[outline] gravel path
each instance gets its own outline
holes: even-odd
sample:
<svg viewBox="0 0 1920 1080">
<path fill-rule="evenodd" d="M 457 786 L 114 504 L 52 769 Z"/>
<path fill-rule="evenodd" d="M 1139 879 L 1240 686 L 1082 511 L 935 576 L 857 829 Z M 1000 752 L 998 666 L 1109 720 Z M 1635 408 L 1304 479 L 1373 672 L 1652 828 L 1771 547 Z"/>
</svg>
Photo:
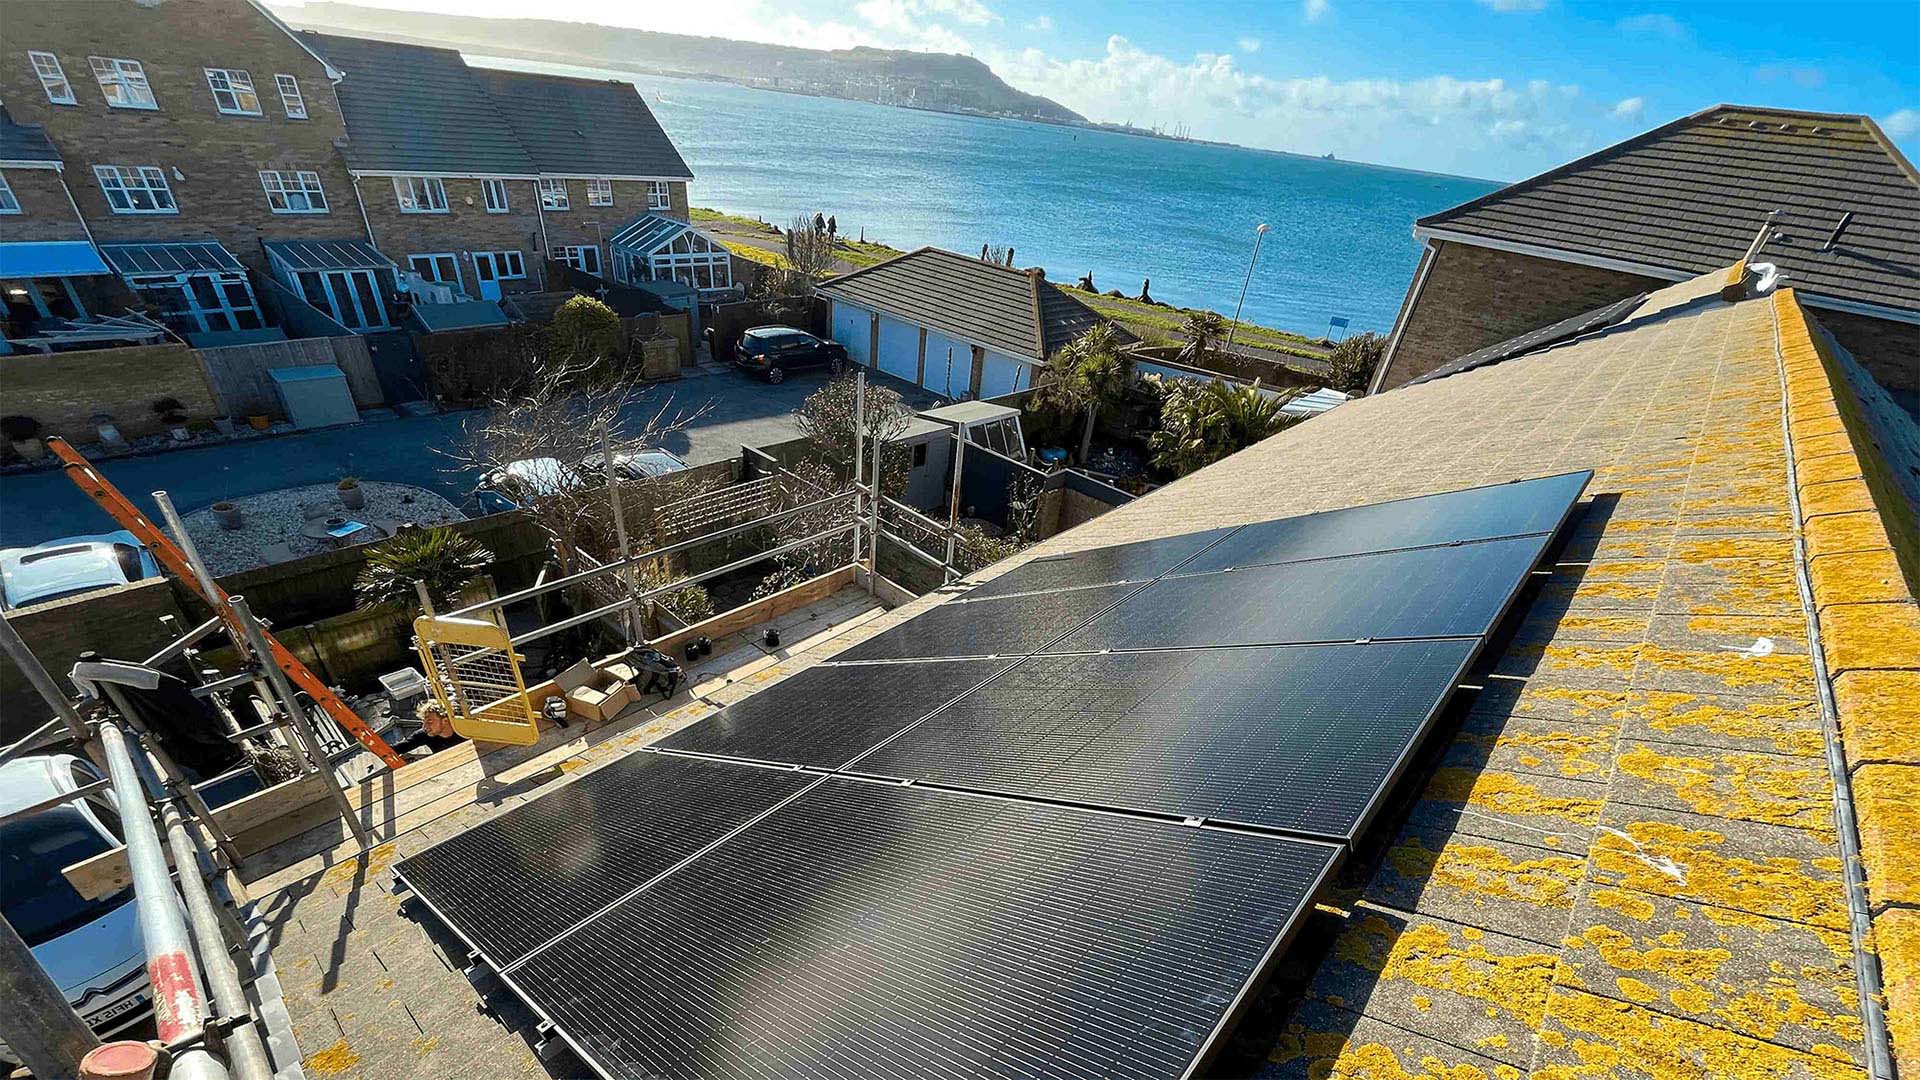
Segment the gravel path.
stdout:
<svg viewBox="0 0 1920 1080">
<path fill-rule="evenodd" d="M 212 574 L 218 576 L 282 562 L 346 546 L 385 539 L 393 528 L 406 523 L 430 526 L 460 521 L 466 517 L 449 500 L 426 489 L 397 483 L 361 481 L 366 505 L 356 510 L 346 509 L 334 484 L 319 484 L 283 489 L 232 500 L 242 514 L 242 527 L 236 531 L 220 527 L 210 507 L 187 514 L 183 521 Z M 306 534 L 354 520 L 371 526 L 345 542 Z"/>
</svg>

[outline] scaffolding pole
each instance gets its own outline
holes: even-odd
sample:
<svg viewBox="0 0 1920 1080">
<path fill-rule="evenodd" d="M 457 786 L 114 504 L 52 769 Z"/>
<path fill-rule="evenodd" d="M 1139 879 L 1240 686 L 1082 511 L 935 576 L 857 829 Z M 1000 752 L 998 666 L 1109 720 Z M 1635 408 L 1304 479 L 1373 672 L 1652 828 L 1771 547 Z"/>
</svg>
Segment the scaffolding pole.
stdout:
<svg viewBox="0 0 1920 1080">
<path fill-rule="evenodd" d="M 962 428 L 955 426 L 955 445 L 950 497 L 949 518 L 945 562 L 948 567 L 955 566 L 956 544 L 958 530 L 962 489 L 962 474 L 967 443 Z"/>
<path fill-rule="evenodd" d="M 206 1047 L 203 1040 L 209 1015 L 194 959 L 193 942 L 186 926 L 145 796 L 145 788 L 132 759 L 125 734 L 116 723 L 106 723 L 99 726 L 99 736 L 107 761 L 124 835 L 126 857 L 132 875 L 139 926 L 146 955 L 158 1040 L 175 1050 L 169 1074 L 170 1080 L 228 1080 L 227 1068 Z"/>
<path fill-rule="evenodd" d="M 620 579 L 629 595 L 636 590 L 636 582 L 631 562 L 630 544 L 619 487 L 618 472 L 616 468 L 611 427 L 603 432 L 603 466 L 607 480 L 607 490 L 617 537 L 619 563 L 623 568 Z M 626 634 L 626 644 L 630 647 L 640 640 L 638 610 L 634 607 L 628 607 L 623 622 Z"/>
<path fill-rule="evenodd" d="M 111 682 L 101 681 L 97 685 L 125 722 L 149 738 L 151 750 L 169 782 L 180 790 L 197 820 L 214 842 L 230 867 L 238 867 L 240 860 L 239 853 L 228 833 L 219 824 L 202 796 L 194 790 L 184 773 L 163 747 L 157 737 L 152 737 L 131 706 L 122 688 Z"/>
<path fill-rule="evenodd" d="M 9 921 L 0 917 L 0 999 L 7 1003 L 0 1011 L 0 1037 L 35 1077 L 69 1077 L 79 1075 L 81 1059 L 101 1043 L 43 968 Z"/>
</svg>

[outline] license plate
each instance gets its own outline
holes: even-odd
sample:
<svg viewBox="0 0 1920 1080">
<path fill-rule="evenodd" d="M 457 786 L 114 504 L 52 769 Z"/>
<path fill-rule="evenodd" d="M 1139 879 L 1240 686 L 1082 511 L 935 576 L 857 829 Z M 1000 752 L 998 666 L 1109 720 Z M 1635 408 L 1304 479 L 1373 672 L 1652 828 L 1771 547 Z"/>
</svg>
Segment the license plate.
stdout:
<svg viewBox="0 0 1920 1080">
<path fill-rule="evenodd" d="M 91 1016 L 90 1023 L 96 1026 L 119 1017 L 135 1009 L 147 1001 L 147 992 L 143 990 L 133 994 Z"/>
</svg>

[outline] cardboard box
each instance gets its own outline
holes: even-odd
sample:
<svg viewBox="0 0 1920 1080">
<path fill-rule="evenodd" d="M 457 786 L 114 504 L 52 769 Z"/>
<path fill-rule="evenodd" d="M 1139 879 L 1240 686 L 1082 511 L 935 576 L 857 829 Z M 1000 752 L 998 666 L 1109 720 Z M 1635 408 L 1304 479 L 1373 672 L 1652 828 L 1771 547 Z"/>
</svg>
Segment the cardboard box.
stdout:
<svg viewBox="0 0 1920 1080">
<path fill-rule="evenodd" d="M 556 686 L 564 692 L 570 714 L 595 722 L 604 722 L 616 716 L 630 704 L 638 700 L 637 692 L 630 682 L 611 671 L 599 669 L 583 660 L 555 676 Z"/>
</svg>

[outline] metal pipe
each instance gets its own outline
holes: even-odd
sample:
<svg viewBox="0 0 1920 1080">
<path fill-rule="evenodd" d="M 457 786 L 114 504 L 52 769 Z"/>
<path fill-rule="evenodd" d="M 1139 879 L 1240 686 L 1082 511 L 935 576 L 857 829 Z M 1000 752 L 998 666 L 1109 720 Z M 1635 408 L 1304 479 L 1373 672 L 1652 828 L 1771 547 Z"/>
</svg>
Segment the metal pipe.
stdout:
<svg viewBox="0 0 1920 1080">
<path fill-rule="evenodd" d="M 71 791 L 51 796 L 34 803 L 0 814 L 0 823 L 27 817 L 55 807 L 87 797 L 105 790 L 111 785 L 105 780 L 99 780 L 77 787 Z"/>
<path fill-rule="evenodd" d="M 133 880 L 138 918 L 152 991 L 157 1038 L 168 1045 L 180 1045 L 201 1036 L 208 1013 L 193 957 L 193 946 L 173 887 L 167 863 L 144 794 L 144 786 L 133 763 L 124 733 L 117 724 L 101 724 L 98 733 L 106 756 L 122 825 L 126 856 Z M 203 1046 L 188 1045 L 174 1056 L 169 1075 L 183 1080 L 227 1080 L 227 1069 Z"/>
<path fill-rule="evenodd" d="M 1231 354 L 1235 336 L 1238 327 L 1244 301 L 1257 260 L 1263 238 L 1269 230 L 1269 225 L 1261 222 L 1256 229 L 1256 239 L 1236 306 L 1234 315 L 1225 346 L 1224 351 Z"/>
<path fill-rule="evenodd" d="M 222 1018 L 232 1019 L 247 1016 L 251 1011 L 221 920 L 206 888 L 200 850 L 188 833 L 184 818 L 172 797 L 159 799 L 162 824 L 177 872 L 180 891 L 185 899 L 190 932 L 197 945 L 207 984 Z M 236 1080 L 272 1080 L 274 1074 L 256 1025 L 250 1019 L 228 1030 L 224 1040 L 231 1070 Z"/>
<path fill-rule="evenodd" d="M 368 835 L 357 814 L 338 783 L 316 733 L 287 676 L 276 664 L 265 664 L 265 673 L 281 709 L 345 822 L 362 850 L 370 846 Z M 270 655 L 264 633 L 243 595 L 228 598 L 235 619 L 260 655 Z"/>
<path fill-rule="evenodd" d="M 20 739 L 0 749 L 0 765 L 29 752 L 54 743 L 68 737 L 63 719 L 56 718 L 46 722 Z"/>
<path fill-rule="evenodd" d="M 7 1003 L 0 1011 L 0 1032 L 10 1049 L 36 1077 L 78 1076 L 81 1059 L 101 1042 L 75 1010 L 8 920 L 0 917 L 0 999 Z"/>
<path fill-rule="evenodd" d="M 871 526 L 868 539 L 868 567 L 867 590 L 870 596 L 874 591 L 878 574 L 878 549 L 880 531 L 882 456 L 885 442 L 877 436 L 873 440 L 873 462 L 870 501 Z M 856 530 L 855 537 L 857 543 L 859 534 Z"/>
<path fill-rule="evenodd" d="M 218 598 L 223 594 L 199 553 L 183 522 L 165 491 L 152 491 L 152 496 L 159 508 L 163 519 L 172 533 L 176 544 L 185 556 L 200 586 L 201 593 L 215 610 L 216 617 L 220 614 Z M 236 640 L 235 645 L 246 659 L 252 659 L 252 643 Z M 258 656 L 271 656 L 271 651 L 261 651 Z"/>
<path fill-rule="evenodd" d="M 75 738 L 84 741 L 88 736 L 87 728 L 73 704 L 20 636 L 17 630 L 4 615 L 0 615 L 0 645 L 33 687 Z"/>
<path fill-rule="evenodd" d="M 209 619 L 166 646 L 142 662 L 146 667 L 156 667 L 169 661 L 187 650 L 210 634 L 219 630 L 224 623 L 218 614 Z"/>
<path fill-rule="evenodd" d="M 619 563 L 623 568 L 620 578 L 628 593 L 632 593 L 636 585 L 630 562 L 631 554 L 615 464 L 611 427 L 603 432 L 603 466 L 607 479 L 608 494 L 617 537 Z M 637 609 L 629 606 L 622 621 L 626 631 L 626 645 L 631 646 L 640 639 Z"/>
<path fill-rule="evenodd" d="M 214 818 L 211 809 L 197 791 L 193 791 L 183 772 L 156 738 L 151 736 L 126 697 L 123 688 L 113 683 L 103 682 L 98 684 L 123 720 L 142 735 L 148 736 L 152 752 L 162 766 L 166 776 L 185 791 L 185 796 L 198 821 L 213 839 L 231 866 L 237 866 L 240 860 L 238 852 L 229 835 Z"/>
<path fill-rule="evenodd" d="M 945 562 L 948 567 L 954 566 L 962 484 L 962 473 L 967 445 L 962 428 L 956 425 L 954 459 L 950 495 L 950 509 L 945 557 Z"/>
</svg>

